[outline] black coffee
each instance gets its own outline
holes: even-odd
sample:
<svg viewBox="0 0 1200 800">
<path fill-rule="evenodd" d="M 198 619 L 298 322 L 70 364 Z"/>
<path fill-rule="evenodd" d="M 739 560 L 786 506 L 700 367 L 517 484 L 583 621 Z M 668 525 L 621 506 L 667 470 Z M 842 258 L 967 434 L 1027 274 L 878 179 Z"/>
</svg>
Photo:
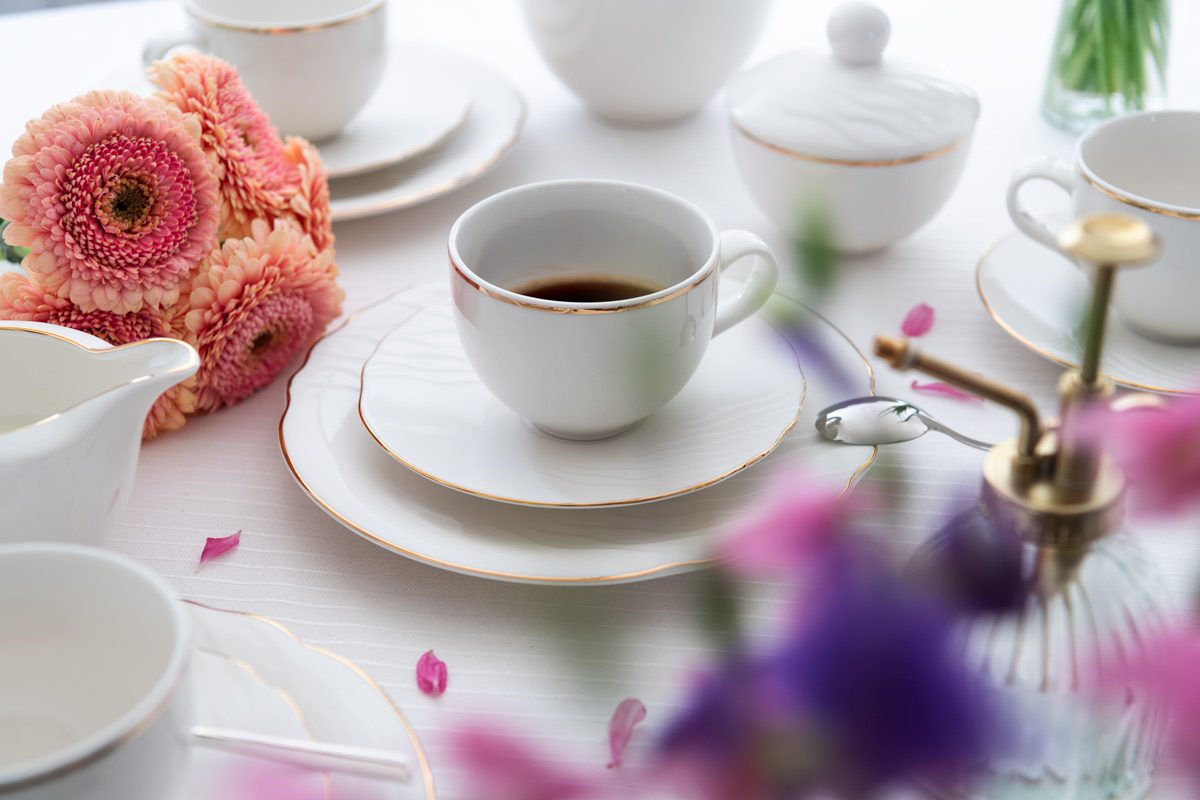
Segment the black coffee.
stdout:
<svg viewBox="0 0 1200 800">
<path fill-rule="evenodd" d="M 657 292 L 666 287 L 646 281 L 618 276 L 566 276 L 535 281 L 510 289 L 516 293 L 539 299 L 569 303 L 595 303 L 621 301 Z"/>
</svg>

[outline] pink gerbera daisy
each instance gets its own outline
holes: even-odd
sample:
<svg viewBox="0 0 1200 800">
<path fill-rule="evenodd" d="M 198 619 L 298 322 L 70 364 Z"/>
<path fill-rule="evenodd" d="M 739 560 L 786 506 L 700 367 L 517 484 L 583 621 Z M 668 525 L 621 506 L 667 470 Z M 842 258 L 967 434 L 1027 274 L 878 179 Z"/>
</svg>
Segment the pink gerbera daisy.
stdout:
<svg viewBox="0 0 1200 800">
<path fill-rule="evenodd" d="M 294 167 L 285 160 L 283 144 L 268 117 L 254 101 L 232 65 L 213 56 L 189 52 L 154 63 L 148 70 L 151 80 L 161 89 L 160 96 L 180 110 L 197 116 L 202 130 L 201 141 L 204 149 L 216 159 L 221 199 L 221 239 L 248 236 L 252 219 L 273 219 L 287 210 L 287 186 L 294 178 Z"/>
<path fill-rule="evenodd" d="M 185 319 L 186 339 L 196 345 L 200 353 L 198 407 L 208 412 L 240 401 L 272 381 L 296 353 L 310 346 L 340 310 L 344 294 L 335 281 L 339 273 L 330 250 L 320 251 L 294 220 L 276 219 L 272 228 L 263 220 L 253 220 L 249 237 L 227 240 L 201 267 L 190 294 Z"/>
<path fill-rule="evenodd" d="M 290 210 L 319 250 L 324 250 L 333 245 L 334 241 L 329 203 L 330 198 L 326 170 L 316 147 L 301 137 L 288 137 L 285 142 L 284 157 L 295 169 L 294 190 L 289 199 Z"/>
<path fill-rule="evenodd" d="M 12 221 L 4 236 L 10 244 L 29 247 L 25 265 L 42 286 L 86 312 L 101 310 L 117 314 L 174 304 L 196 265 L 212 247 L 218 222 L 217 188 L 207 159 L 200 147 L 197 122 L 158 100 L 144 99 L 127 92 L 96 91 L 50 108 L 41 118 L 30 121 L 14 145 L 0 185 L 0 216 Z"/>
<path fill-rule="evenodd" d="M 155 337 L 178 337 L 166 312 L 146 308 L 122 314 L 98 310 L 84 312 L 64 299 L 40 287 L 22 273 L 8 272 L 0 275 L 0 319 L 21 320 L 61 325 L 93 335 L 115 346 Z M 167 390 L 153 405 L 144 423 L 143 438 L 150 439 L 162 431 L 178 429 L 185 423 L 185 415 L 196 409 L 195 380 L 190 379 Z"/>
</svg>

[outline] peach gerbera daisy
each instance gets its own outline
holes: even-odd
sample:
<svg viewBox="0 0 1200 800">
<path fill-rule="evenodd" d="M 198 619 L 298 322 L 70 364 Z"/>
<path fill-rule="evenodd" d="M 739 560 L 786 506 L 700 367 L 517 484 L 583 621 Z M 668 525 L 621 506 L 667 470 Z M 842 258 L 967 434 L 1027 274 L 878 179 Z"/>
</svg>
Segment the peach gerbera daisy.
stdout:
<svg viewBox="0 0 1200 800">
<path fill-rule="evenodd" d="M 294 220 L 276 219 L 273 227 L 262 220 L 253 220 L 249 237 L 228 240 L 203 264 L 195 280 L 184 319 L 187 339 L 200 351 L 198 408 L 207 412 L 236 403 L 272 381 L 296 353 L 311 345 L 340 310 L 344 294 L 335 281 L 339 273 L 330 250 L 320 251 Z"/>
<path fill-rule="evenodd" d="M 330 198 L 326 170 L 316 147 L 301 137 L 286 137 L 283 157 L 295 167 L 294 190 L 289 199 L 290 210 L 319 250 L 325 250 L 334 244 L 329 203 Z"/>
<path fill-rule="evenodd" d="M 218 220 L 217 186 L 207 159 L 199 145 L 199 125 L 162 101 L 142 98 L 127 92 L 95 91 L 49 109 L 41 118 L 30 121 L 13 146 L 13 158 L 6 163 L 0 191 L 0 215 L 13 223 L 4 232 L 8 243 L 31 248 L 24 264 L 42 286 L 86 312 L 101 310 L 117 314 L 172 305 L 215 239 Z"/>
<path fill-rule="evenodd" d="M 19 320 L 61 325 L 93 335 L 115 346 L 155 337 L 178 337 L 166 312 L 147 308 L 122 314 L 99 310 L 85 312 L 65 300 L 39 286 L 21 272 L 0 273 L 0 319 Z M 161 395 L 152 407 L 143 425 L 143 439 L 151 439 L 163 431 L 178 429 L 185 423 L 185 416 L 196 409 L 195 378 L 176 385 Z"/>
<path fill-rule="evenodd" d="M 258 218 L 271 219 L 287 210 L 286 187 L 293 178 L 294 168 L 284 158 L 283 144 L 268 117 L 254 101 L 232 65 L 213 56 L 189 52 L 156 62 L 148 70 L 149 78 L 162 90 L 158 95 L 184 112 L 196 115 L 200 123 L 202 147 L 215 158 L 221 198 L 221 238 L 239 238 L 248 234 L 251 221 Z"/>
</svg>

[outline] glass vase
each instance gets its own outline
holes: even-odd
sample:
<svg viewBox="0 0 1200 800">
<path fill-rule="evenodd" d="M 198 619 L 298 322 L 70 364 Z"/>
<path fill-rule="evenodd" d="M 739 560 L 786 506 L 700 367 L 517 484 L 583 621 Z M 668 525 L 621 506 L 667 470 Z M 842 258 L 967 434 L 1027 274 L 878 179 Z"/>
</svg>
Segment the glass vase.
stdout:
<svg viewBox="0 0 1200 800">
<path fill-rule="evenodd" d="M 1167 58 L 1169 34 L 1169 0 L 1063 0 L 1062 12 L 1054 42 L 1042 107 L 1043 114 L 1053 125 L 1077 133 L 1102 119 L 1134 111 L 1161 107 L 1165 99 Z"/>
<path fill-rule="evenodd" d="M 1159 741 L 1156 710 L 1132 695 L 1121 709 L 1101 708 L 1090 693 L 1088 675 L 1101 651 L 1112 657 L 1138 658 L 1146 642 L 1166 627 L 1168 603 L 1158 571 L 1137 539 L 1119 531 L 1088 543 L 1067 546 L 1025 541 L 1022 554 L 1028 594 L 1022 612 L 977 617 L 963 630 L 965 651 L 970 660 L 997 690 L 1000 706 L 1007 714 L 1015 740 L 1010 755 L 984 766 L 982 781 L 968 793 L 937 786 L 938 795 L 1005 800 L 1132 800 L 1149 790 L 1155 772 Z M 936 536 L 916 558 L 940 559 L 937 550 L 951 545 L 949 536 Z M 962 530 L 964 522 L 956 519 L 946 530 Z"/>
</svg>

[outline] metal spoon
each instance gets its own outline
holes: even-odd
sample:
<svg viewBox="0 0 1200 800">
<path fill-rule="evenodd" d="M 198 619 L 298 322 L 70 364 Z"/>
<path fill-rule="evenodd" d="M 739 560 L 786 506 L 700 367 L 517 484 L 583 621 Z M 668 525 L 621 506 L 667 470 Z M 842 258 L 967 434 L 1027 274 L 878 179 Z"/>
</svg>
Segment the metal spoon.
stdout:
<svg viewBox="0 0 1200 800">
<path fill-rule="evenodd" d="M 855 398 L 837 403 L 823 410 L 817 415 L 815 426 L 819 433 L 828 440 L 851 445 L 880 445 L 909 441 L 920 437 L 930 430 L 942 433 L 966 445 L 983 450 L 991 450 L 992 444 L 965 436 L 947 427 L 910 402 L 883 396 L 868 396 Z"/>
</svg>

